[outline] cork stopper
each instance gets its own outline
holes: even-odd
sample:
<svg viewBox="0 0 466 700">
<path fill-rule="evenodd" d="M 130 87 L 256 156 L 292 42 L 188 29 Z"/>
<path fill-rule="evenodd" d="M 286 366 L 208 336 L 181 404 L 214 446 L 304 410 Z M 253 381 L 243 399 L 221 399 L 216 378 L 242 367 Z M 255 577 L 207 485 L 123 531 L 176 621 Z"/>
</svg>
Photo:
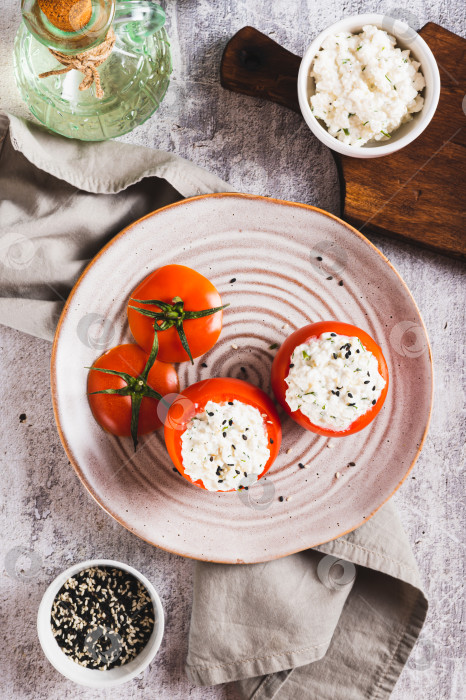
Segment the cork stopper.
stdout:
<svg viewBox="0 0 466 700">
<path fill-rule="evenodd" d="M 39 7 L 53 25 L 62 31 L 69 32 L 77 31 L 83 28 L 90 20 L 92 13 L 92 0 L 38 0 Z"/>
</svg>

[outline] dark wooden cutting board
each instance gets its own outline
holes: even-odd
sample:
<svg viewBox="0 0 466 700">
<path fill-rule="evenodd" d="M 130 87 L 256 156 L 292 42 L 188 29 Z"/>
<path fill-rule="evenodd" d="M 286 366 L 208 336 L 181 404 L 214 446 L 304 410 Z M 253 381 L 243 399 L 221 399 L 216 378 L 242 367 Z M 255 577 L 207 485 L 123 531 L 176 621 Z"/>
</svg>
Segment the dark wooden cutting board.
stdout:
<svg viewBox="0 0 466 700">
<path fill-rule="evenodd" d="M 392 155 L 373 159 L 360 159 L 341 156 L 333 152 L 342 177 L 342 217 L 362 232 L 374 231 L 405 239 L 456 257 L 466 258 L 465 208 L 466 136 L 465 64 L 464 57 L 466 40 L 433 23 L 429 23 L 419 32 L 430 47 L 439 65 L 442 83 L 440 100 L 436 114 L 427 128 L 414 142 Z M 230 40 L 225 49 L 221 65 L 221 84 L 227 89 L 252 96 L 262 97 L 290 108 L 300 113 L 297 94 L 297 77 L 301 59 L 252 27 L 245 27 Z"/>
</svg>

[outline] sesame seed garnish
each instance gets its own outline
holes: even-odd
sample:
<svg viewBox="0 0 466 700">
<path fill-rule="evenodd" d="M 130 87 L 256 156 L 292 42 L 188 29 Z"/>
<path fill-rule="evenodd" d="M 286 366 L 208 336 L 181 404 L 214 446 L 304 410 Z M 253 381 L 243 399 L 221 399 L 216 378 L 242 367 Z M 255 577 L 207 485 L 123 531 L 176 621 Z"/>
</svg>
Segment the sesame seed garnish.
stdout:
<svg viewBox="0 0 466 700">
<path fill-rule="evenodd" d="M 234 405 L 232 401 L 230 401 L 229 400 L 228 405 Z"/>
<path fill-rule="evenodd" d="M 318 256 L 315 258 L 319 261 L 321 261 L 324 259 L 320 256 Z"/>
<path fill-rule="evenodd" d="M 329 282 L 329 280 L 333 280 L 333 277 L 331 276 L 329 276 L 326 278 Z"/>
<path fill-rule="evenodd" d="M 337 353 L 334 352 L 333 355 L 334 359 L 338 359 L 338 357 Z"/>
<path fill-rule="evenodd" d="M 212 417 L 213 415 L 214 417 L 214 412 L 208 412 L 208 416 Z"/>
<path fill-rule="evenodd" d="M 201 365 L 201 367 L 205 368 L 209 367 L 208 366 L 206 362 L 202 362 Z"/>
<path fill-rule="evenodd" d="M 300 462 L 299 465 L 298 463 L 299 468 L 304 469 L 304 464 Z"/>
<path fill-rule="evenodd" d="M 243 440 L 247 440 L 247 436 L 244 434 L 242 434 L 242 438 Z"/>
<path fill-rule="evenodd" d="M 337 471 L 335 474 L 335 478 L 339 479 L 341 477 L 341 473 Z"/>
<path fill-rule="evenodd" d="M 292 448 L 288 448 L 286 451 L 286 454 L 290 454 L 292 452 Z"/>
<path fill-rule="evenodd" d="M 350 406 L 354 406 L 357 404 L 353 403 L 349 403 L 346 405 Z"/>
<path fill-rule="evenodd" d="M 351 398 L 353 398 L 353 394 L 349 392 L 348 391 L 348 396 Z"/>
<path fill-rule="evenodd" d="M 350 462 L 349 461 L 348 466 L 352 467 L 356 466 L 356 463 L 354 462 Z"/>
<path fill-rule="evenodd" d="M 270 444 L 273 444 L 274 442 L 274 441 L 271 437 L 270 439 Z"/>
<path fill-rule="evenodd" d="M 292 500 L 292 496 L 291 495 L 287 497 L 286 500 L 287 501 L 288 501 Z"/>
<path fill-rule="evenodd" d="M 338 284 L 340 285 L 338 286 L 343 286 L 344 284 L 343 280 L 340 280 Z"/>
<path fill-rule="evenodd" d="M 227 434 L 226 431 L 223 431 L 222 436 L 223 434 L 224 439 L 225 438 Z"/>
<path fill-rule="evenodd" d="M 229 420 L 228 422 L 231 427 L 233 424 L 233 419 L 229 419 Z"/>
<path fill-rule="evenodd" d="M 331 331 L 330 336 L 335 337 L 336 337 L 336 333 L 332 332 Z"/>
<path fill-rule="evenodd" d="M 285 501 L 284 500 L 284 497 L 282 496 L 281 496 L 277 499 L 281 502 Z"/>
<path fill-rule="evenodd" d="M 238 349 L 238 345 L 236 344 L 231 344 L 231 348 L 235 350 L 237 350 Z"/>
<path fill-rule="evenodd" d="M 375 405 L 376 404 L 376 400 L 374 400 L 376 399 L 372 400 L 372 405 Z"/>
<path fill-rule="evenodd" d="M 369 384 L 370 382 L 370 380 L 366 380 L 365 379 L 364 384 Z"/>
<path fill-rule="evenodd" d="M 55 597 L 51 612 L 51 626 L 54 637 L 64 653 L 73 661 L 87 668 L 105 670 L 121 666 L 133 660 L 145 647 L 152 633 L 155 622 L 154 608 L 147 589 L 138 579 L 125 571 L 112 567 L 92 567 L 79 572 L 65 582 Z"/>
<path fill-rule="evenodd" d="M 213 456 L 210 456 L 210 460 L 211 462 L 215 459 L 214 458 Z"/>
<path fill-rule="evenodd" d="M 289 368 L 293 368 L 294 367 L 294 363 L 290 363 Z"/>
<path fill-rule="evenodd" d="M 231 280 L 230 278 L 230 284 L 234 283 L 235 281 L 236 283 L 236 278 L 232 278 Z"/>
<path fill-rule="evenodd" d="M 376 390 L 376 386 L 375 385 L 372 387 L 372 391 L 375 391 Z"/>
</svg>

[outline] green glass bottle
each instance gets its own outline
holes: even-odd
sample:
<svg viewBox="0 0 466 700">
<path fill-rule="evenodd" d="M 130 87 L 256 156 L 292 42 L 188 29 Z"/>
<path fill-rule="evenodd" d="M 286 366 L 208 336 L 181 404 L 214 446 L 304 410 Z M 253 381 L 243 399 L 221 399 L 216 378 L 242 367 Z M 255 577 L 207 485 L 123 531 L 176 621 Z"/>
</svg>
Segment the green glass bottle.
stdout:
<svg viewBox="0 0 466 700">
<path fill-rule="evenodd" d="M 103 140 L 123 135 L 144 122 L 157 110 L 168 88 L 172 67 L 169 41 L 165 28 L 165 13 L 158 4 L 145 0 L 88 0 L 92 5 L 90 18 L 85 25 L 71 31 L 60 28 L 41 9 L 37 0 L 22 0 L 23 19 L 16 38 L 14 55 L 16 81 L 22 97 L 35 117 L 51 130 L 68 137 L 89 141 Z M 77 55 L 103 45 L 112 29 L 115 34 L 115 43 L 109 56 L 96 68 L 104 95 L 99 99 L 97 86 L 94 81 L 88 89 L 80 89 L 84 76 L 81 71 L 73 69 L 63 73 L 41 78 L 41 74 L 65 68 L 50 51 L 54 50 L 67 57 Z"/>
</svg>

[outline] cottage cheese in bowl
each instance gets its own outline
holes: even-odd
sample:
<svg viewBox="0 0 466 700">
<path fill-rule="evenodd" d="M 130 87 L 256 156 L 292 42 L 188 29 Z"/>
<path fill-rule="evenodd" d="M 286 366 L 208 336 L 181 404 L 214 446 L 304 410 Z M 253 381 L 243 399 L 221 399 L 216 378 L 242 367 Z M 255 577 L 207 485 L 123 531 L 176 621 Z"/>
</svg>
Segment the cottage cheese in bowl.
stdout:
<svg viewBox="0 0 466 700">
<path fill-rule="evenodd" d="M 332 332 L 323 334 L 296 347 L 291 357 L 290 370 L 285 380 L 288 387 L 286 393 L 286 402 L 293 412 L 298 410 L 315 425 L 338 432 L 348 429 L 355 420 L 364 414 L 376 404 L 386 383 L 384 378 L 380 375 L 376 357 L 364 347 L 359 338 L 340 335 Z"/>
<path fill-rule="evenodd" d="M 396 40 L 385 31 L 372 25 L 364 25 L 360 34 L 340 32 L 325 39 L 312 64 L 311 75 L 315 82 L 315 93 L 310 98 L 311 110 L 316 118 L 324 122 L 330 135 L 349 146 L 362 146 L 369 142 L 389 140 L 393 132 L 423 108 L 424 99 L 421 93 L 425 86 L 425 80 L 420 68 L 420 63 L 410 58 L 410 51 L 396 47 Z"/>
<path fill-rule="evenodd" d="M 263 416 L 257 408 L 237 400 L 224 403 L 208 401 L 204 410 L 191 418 L 181 438 L 183 467 L 185 472 L 193 481 L 201 480 L 207 490 L 214 491 L 227 491 L 255 482 L 264 469 L 270 457 L 269 440 Z"/>
</svg>

